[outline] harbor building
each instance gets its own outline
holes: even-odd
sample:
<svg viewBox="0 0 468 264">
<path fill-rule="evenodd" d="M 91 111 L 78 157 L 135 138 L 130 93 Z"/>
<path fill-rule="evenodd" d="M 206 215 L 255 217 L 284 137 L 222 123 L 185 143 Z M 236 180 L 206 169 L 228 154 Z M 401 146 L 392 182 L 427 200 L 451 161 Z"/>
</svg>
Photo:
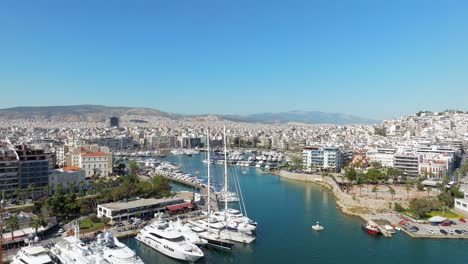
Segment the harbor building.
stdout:
<svg viewBox="0 0 468 264">
<path fill-rule="evenodd" d="M 80 156 L 79 167 L 83 169 L 86 177 L 108 177 L 109 173 L 108 169 L 108 156 L 106 153 L 98 152 L 91 153 L 82 153 Z"/>
<path fill-rule="evenodd" d="M 86 172 L 79 167 L 75 167 L 70 166 L 64 167 L 60 169 L 53 170 L 49 175 L 49 185 L 53 194 L 57 191 L 57 186 L 61 185 L 63 190 L 72 191 L 68 189 L 71 185 L 75 186 L 75 190 L 87 189 L 88 183 L 86 179 L 85 173 Z"/>
<path fill-rule="evenodd" d="M 98 205 L 97 210 L 97 217 L 101 218 L 104 217 L 111 219 L 111 223 L 113 223 L 131 219 L 133 217 L 153 217 L 154 213 L 161 212 L 167 210 L 166 207 L 174 205 L 185 204 L 185 201 L 181 198 L 173 198 L 161 199 L 150 198 L 146 199 L 135 199 L 122 202 L 117 202 L 102 204 Z"/>
<path fill-rule="evenodd" d="M 0 191 L 12 192 L 19 188 L 19 159 L 16 153 L 13 149 L 8 148 L 6 145 L 2 145 L 0 149 Z"/>
<path fill-rule="evenodd" d="M 33 185 L 37 188 L 41 188 L 48 185 L 49 165 L 49 155 L 45 154 L 44 149 L 37 148 L 34 146 L 28 146 L 23 144 L 23 145 L 16 146 L 16 152 L 18 156 L 19 160 L 19 184 L 21 189 L 28 188 L 29 185 Z"/>
<path fill-rule="evenodd" d="M 312 169 L 317 169 L 334 170 L 335 172 L 339 172 L 343 166 L 343 159 L 341 150 L 339 148 L 331 147 L 306 146 L 303 150 L 303 165 L 308 171 L 312 171 Z"/>
</svg>

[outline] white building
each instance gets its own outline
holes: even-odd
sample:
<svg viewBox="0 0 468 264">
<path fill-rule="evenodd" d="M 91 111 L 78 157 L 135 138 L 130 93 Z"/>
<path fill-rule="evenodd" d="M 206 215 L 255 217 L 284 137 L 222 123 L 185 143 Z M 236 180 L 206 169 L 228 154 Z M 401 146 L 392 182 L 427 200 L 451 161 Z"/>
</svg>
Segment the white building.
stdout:
<svg viewBox="0 0 468 264">
<path fill-rule="evenodd" d="M 70 184 L 75 186 L 79 190 L 82 188 L 87 190 L 88 183 L 85 177 L 85 172 L 78 167 L 74 167 L 68 166 L 70 167 L 66 167 L 59 169 L 53 170 L 49 175 L 49 186 L 54 194 L 57 190 L 57 186 L 60 184 L 64 190 L 68 190 Z"/>
<path fill-rule="evenodd" d="M 324 147 L 308 146 L 303 149 L 303 164 L 306 170 L 310 171 L 315 168 L 316 169 L 331 169 L 337 172 L 340 171 L 343 166 L 343 159 L 341 150 L 337 148 L 331 147 Z"/>
<path fill-rule="evenodd" d="M 118 202 L 103 204 L 98 205 L 97 210 L 97 217 L 99 218 L 106 217 L 111 219 L 111 223 L 113 223 L 131 219 L 133 217 L 139 216 L 144 217 L 153 217 L 154 213 L 158 212 L 165 211 L 167 206 L 175 205 L 180 204 L 184 204 L 185 202 L 182 198 L 178 198 L 158 199 L 150 198 L 148 199 L 135 199 L 130 201 L 124 202 Z"/>
<path fill-rule="evenodd" d="M 457 209 L 466 213 L 468 213 L 468 193 L 465 193 L 465 197 L 462 199 L 455 199 L 455 209 Z"/>
<path fill-rule="evenodd" d="M 380 148 L 376 149 L 372 149 L 368 151 L 367 150 L 366 156 L 368 160 L 371 164 L 373 162 L 377 162 L 379 163 L 384 167 L 394 167 L 394 155 L 396 151 L 396 149 L 389 149 Z"/>
<path fill-rule="evenodd" d="M 88 177 L 98 176 L 101 177 L 108 177 L 109 173 L 108 172 L 108 158 L 109 160 L 108 154 L 100 152 L 96 152 L 92 153 L 84 153 L 80 155 L 79 167 L 85 171 L 85 176 Z"/>
</svg>

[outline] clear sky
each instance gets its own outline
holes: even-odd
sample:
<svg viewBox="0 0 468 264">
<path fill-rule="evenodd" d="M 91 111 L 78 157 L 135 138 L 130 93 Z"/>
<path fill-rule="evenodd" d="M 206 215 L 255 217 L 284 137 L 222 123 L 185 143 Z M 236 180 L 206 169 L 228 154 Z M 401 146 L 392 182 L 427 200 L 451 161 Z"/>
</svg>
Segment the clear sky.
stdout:
<svg viewBox="0 0 468 264">
<path fill-rule="evenodd" d="M 390 118 L 423 110 L 468 109 L 468 1 L 358 0 L 162 0 L 106 0 L 75 1 L 21 0 L 5 0 L 0 2 L 0 108 L 37 105 L 99 104 L 118 106 L 144 106 L 177 113 L 224 113 L 239 114 L 296 110 L 317 110 L 327 112 L 339 112 L 373 118 Z"/>
</svg>

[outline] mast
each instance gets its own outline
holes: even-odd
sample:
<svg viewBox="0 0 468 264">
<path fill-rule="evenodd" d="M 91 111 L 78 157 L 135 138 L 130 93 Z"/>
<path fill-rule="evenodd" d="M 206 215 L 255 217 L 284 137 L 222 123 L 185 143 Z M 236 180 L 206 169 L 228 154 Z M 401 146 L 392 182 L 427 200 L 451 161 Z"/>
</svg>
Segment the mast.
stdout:
<svg viewBox="0 0 468 264">
<path fill-rule="evenodd" d="M 227 221 L 227 207 L 228 189 L 228 183 L 227 164 L 227 145 L 226 132 L 226 128 L 224 125 L 224 155 L 225 161 L 224 166 L 225 182 L 224 180 L 225 186 L 225 198 L 224 196 L 225 202 L 224 200 L 225 209 L 224 207 L 225 212 L 224 213 L 226 223 Z"/>
<path fill-rule="evenodd" d="M 208 188 L 207 192 L 208 200 L 207 211 L 209 217 L 210 215 L 210 205 L 211 201 L 210 190 L 211 186 L 210 188 L 210 138 L 209 136 L 210 132 L 208 128 L 207 135 L 207 163 L 208 169 L 207 167 L 208 185 L 207 183 Z"/>
</svg>

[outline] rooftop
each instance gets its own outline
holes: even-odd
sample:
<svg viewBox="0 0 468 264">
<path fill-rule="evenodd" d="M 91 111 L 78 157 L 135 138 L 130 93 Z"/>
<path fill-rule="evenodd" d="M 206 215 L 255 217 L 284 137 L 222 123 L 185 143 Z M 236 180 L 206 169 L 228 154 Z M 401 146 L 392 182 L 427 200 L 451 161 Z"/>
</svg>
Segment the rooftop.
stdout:
<svg viewBox="0 0 468 264">
<path fill-rule="evenodd" d="M 103 156 L 107 156 L 108 155 L 102 152 L 95 152 L 93 153 L 85 153 L 80 156 L 85 157 L 95 157 L 99 156 L 99 157 Z"/>
<path fill-rule="evenodd" d="M 171 202 L 181 203 L 185 202 L 182 199 L 178 198 L 169 198 L 161 199 L 150 198 L 146 199 L 138 199 L 126 202 L 118 202 L 102 204 L 98 205 L 100 206 L 110 210 L 117 210 L 133 208 L 147 206 L 155 205 L 155 204 Z"/>
</svg>

